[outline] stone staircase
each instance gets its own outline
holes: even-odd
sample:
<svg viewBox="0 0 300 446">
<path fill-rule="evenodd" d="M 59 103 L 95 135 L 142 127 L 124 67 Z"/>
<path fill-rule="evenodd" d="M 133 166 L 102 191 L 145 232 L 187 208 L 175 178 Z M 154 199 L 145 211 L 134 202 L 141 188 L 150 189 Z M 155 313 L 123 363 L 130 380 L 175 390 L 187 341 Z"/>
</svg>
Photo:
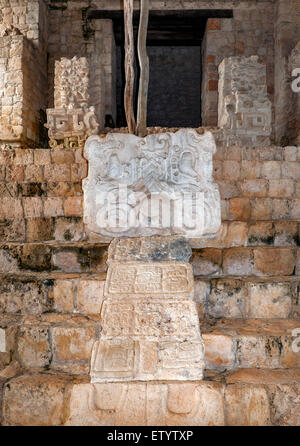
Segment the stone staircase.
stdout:
<svg viewBox="0 0 300 446">
<path fill-rule="evenodd" d="M 278 302 L 293 301 L 282 284 L 259 281 L 258 288 L 265 300 L 271 297 L 263 318 L 243 317 L 214 317 L 206 313 L 207 303 L 199 308 L 201 329 L 205 346 L 205 357 L 206 365 L 203 381 L 90 384 L 89 369 L 91 350 L 99 325 L 99 316 L 96 312 L 103 281 L 86 276 L 83 280 L 80 275 L 76 278 L 53 279 L 53 293 L 56 309 L 42 314 L 20 315 L 1 315 L 0 324 L 6 330 L 11 353 L 1 354 L 2 366 L 0 376 L 2 403 L 2 424 L 7 425 L 58 425 L 234 425 L 299 425 L 300 381 L 300 354 L 292 351 L 292 343 L 295 338 L 291 333 L 300 326 L 299 319 L 286 310 L 286 317 L 272 317 L 278 314 Z M 70 292 L 74 293 L 77 281 L 76 297 L 77 314 L 69 306 L 69 313 L 58 313 L 57 295 L 67 309 Z M 210 289 L 206 301 L 221 287 L 219 282 L 219 288 Z M 244 282 L 244 288 L 237 289 L 239 294 L 247 288 L 248 282 Z M 205 285 L 195 282 L 198 292 Z M 294 285 L 292 281 L 286 281 L 283 285 L 290 287 Z M 228 297 L 224 291 L 221 300 Z M 95 314 L 85 313 L 92 310 Z M 85 298 L 89 294 L 89 303 Z M 229 282 L 236 279 L 225 279 Z"/>
<path fill-rule="evenodd" d="M 214 162 L 215 179 L 219 184 L 222 200 L 222 229 L 218 238 L 205 243 L 193 242 L 192 264 L 195 278 L 195 297 L 205 348 L 205 371 L 203 381 L 90 384 L 89 371 L 92 347 L 99 334 L 99 315 L 103 299 L 103 288 L 106 275 L 107 246 L 86 240 L 83 229 L 81 180 L 86 176 L 86 164 L 80 149 L 13 149 L 0 151 L 0 287 L 0 382 L 1 422 L 5 425 L 300 425 L 300 353 L 295 350 L 296 330 L 300 328 L 299 283 L 300 273 L 299 230 L 300 226 L 299 165 L 300 155 L 299 148 L 289 147 L 240 148 L 234 147 L 223 149 L 219 147 Z"/>
</svg>

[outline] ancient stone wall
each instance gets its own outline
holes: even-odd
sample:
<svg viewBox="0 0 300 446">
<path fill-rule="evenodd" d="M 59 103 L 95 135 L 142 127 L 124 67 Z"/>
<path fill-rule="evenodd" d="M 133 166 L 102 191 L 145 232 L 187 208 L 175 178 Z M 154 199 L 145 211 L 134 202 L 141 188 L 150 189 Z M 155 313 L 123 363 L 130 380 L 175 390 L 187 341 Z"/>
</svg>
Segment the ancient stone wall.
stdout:
<svg viewBox="0 0 300 446">
<path fill-rule="evenodd" d="M 16 140 L 14 141 L 42 144 L 46 143 L 45 130 L 43 126 L 45 119 L 45 113 L 47 102 L 47 68 L 48 14 L 47 6 L 45 0 L 26 0 L 18 2 L 12 0 L 1 2 L 0 29 L 0 36 L 2 50 L 1 89 L 5 91 L 5 96 L 1 102 L 1 112 L 3 124 L 1 131 L 1 139 Z"/>
<path fill-rule="evenodd" d="M 41 149 L 32 150 L 3 148 L 1 152 L 1 272 L 2 276 L 1 295 L 1 309 L 6 325 L 17 334 L 21 323 L 25 332 L 27 320 L 30 327 L 29 338 L 18 335 L 16 341 L 24 346 L 11 349 L 19 355 L 22 363 L 37 367 L 48 364 L 53 370 L 62 369 L 73 373 L 77 370 L 87 372 L 94 332 L 97 323 L 106 268 L 106 247 L 96 243 L 88 243 L 84 231 L 82 216 L 82 179 L 87 175 L 87 164 L 80 149 L 57 150 Z M 296 289 L 299 272 L 299 216 L 300 201 L 299 176 L 300 152 L 296 147 L 219 148 L 214 158 L 214 176 L 219 185 L 222 199 L 222 229 L 217 239 L 200 244 L 193 243 L 195 247 L 192 263 L 196 277 L 196 294 L 200 315 L 221 316 L 235 319 L 241 317 L 289 317 L 298 312 Z M 79 353 L 74 358 L 59 337 L 73 339 L 69 347 L 76 343 Z M 37 350 L 32 354 L 30 339 L 42 330 L 44 341 L 36 345 Z M 271 305 L 273 293 L 278 293 L 279 301 L 285 304 Z M 77 314 L 93 314 L 92 319 L 80 319 Z M 238 360 L 230 353 L 232 367 Z M 54 330 L 54 335 L 48 338 L 48 330 Z M 224 358 L 216 367 L 229 360 Z M 241 364 L 245 364 L 246 359 L 241 359 Z"/>
<path fill-rule="evenodd" d="M 115 400 L 109 397 L 106 404 L 100 395 L 109 390 L 106 384 L 97 384 L 96 391 L 81 375 L 89 375 L 92 347 L 99 334 L 99 316 L 104 296 L 104 285 L 107 267 L 107 245 L 89 242 L 85 235 L 82 216 L 82 180 L 87 174 L 87 164 L 80 149 L 20 149 L 2 148 L 0 159 L 1 182 L 0 229 L 1 246 L 0 255 L 1 280 L 0 291 L 0 327 L 5 333 L 5 352 L 0 353 L 0 370 L 5 370 L 1 380 L 3 387 L 3 424 L 66 424 L 111 422 L 126 423 L 154 423 L 154 413 L 150 408 L 146 418 L 144 405 L 152 388 L 159 405 L 167 401 L 171 412 L 163 412 L 162 416 L 175 423 L 174 413 L 182 413 L 184 406 L 171 406 L 172 385 L 154 384 L 146 388 L 141 384 L 134 385 L 112 419 L 109 409 Z M 214 407 L 213 412 L 207 412 L 206 403 L 201 403 L 195 423 L 224 424 L 224 409 L 229 413 L 228 424 L 280 424 L 299 423 L 296 407 L 289 403 L 282 417 L 281 407 L 298 389 L 296 369 L 299 365 L 299 355 L 291 350 L 292 332 L 299 324 L 298 286 L 299 282 L 300 154 L 298 147 L 259 147 L 251 148 L 219 146 L 214 158 L 214 176 L 219 185 L 222 199 L 222 228 L 216 240 L 201 242 L 192 241 L 194 247 L 191 261 L 195 278 L 195 301 L 201 322 L 201 329 L 205 347 L 206 377 L 227 370 L 223 382 L 207 381 L 188 385 Z M 130 405 L 136 401 L 132 393 L 138 390 L 141 397 L 140 418 L 130 418 Z M 35 374 L 12 378 L 21 370 L 13 365 L 17 359 L 23 368 L 29 367 Z M 241 399 L 248 405 L 250 394 L 252 403 L 249 417 L 239 410 Z M 63 396 L 66 388 L 72 389 L 71 401 Z M 198 405 L 197 400 L 190 399 L 185 404 Z M 189 410 L 181 421 L 189 422 Z M 46 404 L 45 412 L 36 408 Z M 79 411 L 76 401 L 81 400 Z M 64 413 L 71 414 L 67 420 Z"/>
<path fill-rule="evenodd" d="M 276 7 L 275 12 L 274 34 L 275 44 L 275 95 L 274 99 L 275 111 L 275 134 L 276 142 L 283 145 L 292 143 L 295 133 L 295 125 L 298 125 L 295 121 L 295 109 L 291 106 L 295 101 L 295 94 L 292 90 L 292 83 L 291 68 L 289 64 L 289 59 L 299 39 L 300 31 L 300 21 L 299 17 L 300 9 L 300 2 L 297 0 L 292 0 L 288 2 L 282 0 L 278 0 L 274 3 Z"/>
<path fill-rule="evenodd" d="M 88 58 L 89 62 L 91 77 L 90 92 L 99 122 L 104 122 L 106 114 L 111 115 L 115 121 L 116 113 L 115 82 L 115 56 L 114 39 L 111 20 L 98 20 L 85 22 L 84 16 L 86 9 L 81 5 L 77 6 L 75 2 L 67 10 L 66 6 L 50 8 L 49 15 L 49 28 L 51 32 L 49 39 L 48 87 L 49 91 L 48 107 L 53 109 L 54 99 L 54 83 L 55 61 L 63 57 L 71 58 L 75 56 Z"/>
<path fill-rule="evenodd" d="M 274 38 L 273 34 L 274 20 L 274 8 L 272 3 L 262 2 L 258 4 L 246 5 L 239 5 L 238 2 L 233 10 L 233 19 L 208 19 L 206 31 L 202 47 L 202 60 L 203 70 L 202 93 L 202 122 L 203 126 L 217 125 L 218 120 L 217 116 L 218 100 L 218 66 L 222 62 L 223 58 L 231 56 L 242 56 L 249 57 L 258 54 L 260 62 L 265 64 L 267 68 L 267 90 L 269 95 L 269 99 L 273 102 L 274 87 Z"/>
<path fill-rule="evenodd" d="M 28 143 L 39 143 L 44 132 L 40 111 L 44 105 L 43 97 L 42 93 L 44 85 L 43 80 L 43 74 L 36 63 L 37 52 L 31 41 L 21 35 L 0 37 L 1 43 L 1 98 L 0 109 L 1 113 L 0 124 L 0 139 L 6 141 Z M 37 66 L 36 70 L 31 70 L 36 64 Z"/>
</svg>

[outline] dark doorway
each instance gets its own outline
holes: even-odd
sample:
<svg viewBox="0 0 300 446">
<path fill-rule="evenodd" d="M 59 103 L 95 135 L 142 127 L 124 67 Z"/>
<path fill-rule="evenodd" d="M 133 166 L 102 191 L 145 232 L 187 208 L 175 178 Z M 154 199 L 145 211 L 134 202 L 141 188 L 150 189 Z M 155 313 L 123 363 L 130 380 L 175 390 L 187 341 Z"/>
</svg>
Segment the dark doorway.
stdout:
<svg viewBox="0 0 300 446">
<path fill-rule="evenodd" d="M 147 47 L 150 67 L 147 122 L 147 126 L 176 127 L 196 127 L 201 126 L 201 47 L 208 17 L 232 17 L 232 11 L 226 10 L 165 10 L 161 11 L 151 10 L 149 16 L 149 22 L 147 40 Z M 89 18 L 109 18 L 113 20 L 116 46 L 116 92 L 117 114 L 116 127 L 126 126 L 124 107 L 124 88 L 125 84 L 124 65 L 124 34 L 123 11 L 90 11 Z M 137 37 L 139 18 L 139 11 L 134 11 L 133 25 L 136 43 Z M 135 108 L 137 100 L 139 71 L 136 65 Z"/>
<path fill-rule="evenodd" d="M 147 126 L 174 127 L 197 127 L 201 125 L 201 46 L 147 46 L 150 67 L 147 114 Z M 124 55 L 123 47 L 117 47 L 117 87 L 116 91 L 117 111 L 117 127 L 121 127 L 126 126 L 126 122 L 123 99 L 125 82 L 124 69 Z M 135 109 L 137 106 L 137 98 L 138 88 L 136 76 L 135 93 Z M 135 66 L 137 74 L 138 69 Z"/>
</svg>

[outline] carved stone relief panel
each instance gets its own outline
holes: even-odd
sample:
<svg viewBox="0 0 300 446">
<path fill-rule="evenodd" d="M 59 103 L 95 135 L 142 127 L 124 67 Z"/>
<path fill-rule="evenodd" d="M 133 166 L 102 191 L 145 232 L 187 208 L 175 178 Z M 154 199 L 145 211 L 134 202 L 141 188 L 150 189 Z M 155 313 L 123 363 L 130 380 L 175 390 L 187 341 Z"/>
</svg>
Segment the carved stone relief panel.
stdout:
<svg viewBox="0 0 300 446">
<path fill-rule="evenodd" d="M 188 297 L 193 294 L 193 275 L 191 265 L 184 263 L 173 263 L 169 262 L 161 263 L 139 263 L 123 263 L 113 264 L 109 269 L 104 293 L 106 297 L 112 297 L 118 295 L 125 297 L 130 297 L 141 294 L 145 295 L 162 297 L 172 295 L 178 295 Z"/>
<path fill-rule="evenodd" d="M 104 138 L 92 135 L 87 141 L 85 147 L 85 155 L 89 162 L 88 177 L 83 181 L 84 197 L 84 220 L 89 237 L 96 237 L 108 242 L 112 237 L 134 237 L 154 235 L 167 235 L 180 234 L 190 238 L 215 236 L 220 227 L 221 222 L 220 199 L 218 187 L 212 177 L 212 157 L 216 149 L 214 138 L 210 132 L 200 135 L 192 129 L 181 129 L 175 133 L 151 134 L 144 138 L 126 134 L 109 134 Z"/>
<path fill-rule="evenodd" d="M 162 240 L 163 252 L 167 253 L 174 241 L 177 251 L 179 240 L 188 253 L 188 244 L 180 237 L 155 237 L 128 239 L 115 239 L 108 253 L 108 269 L 104 292 L 104 299 L 101 310 L 101 328 L 99 336 L 93 347 L 90 374 L 92 383 L 126 381 L 183 380 L 202 380 L 204 364 L 204 348 L 200 330 L 199 320 L 194 299 L 194 290 L 192 266 L 186 262 L 170 260 L 160 261 L 151 261 L 152 255 L 159 247 L 159 240 Z M 137 261 L 132 261 L 136 252 Z"/>
<path fill-rule="evenodd" d="M 90 106 L 89 83 L 89 65 L 86 57 L 79 57 L 76 56 L 70 59 L 64 57 L 55 62 L 54 108 L 47 110 L 47 124 L 45 125 L 48 129 L 48 133 L 50 138 L 55 141 L 64 139 L 68 137 L 86 137 L 99 133 L 99 126 L 95 112 L 95 108 Z M 50 141 L 50 145 L 55 144 Z"/>
</svg>

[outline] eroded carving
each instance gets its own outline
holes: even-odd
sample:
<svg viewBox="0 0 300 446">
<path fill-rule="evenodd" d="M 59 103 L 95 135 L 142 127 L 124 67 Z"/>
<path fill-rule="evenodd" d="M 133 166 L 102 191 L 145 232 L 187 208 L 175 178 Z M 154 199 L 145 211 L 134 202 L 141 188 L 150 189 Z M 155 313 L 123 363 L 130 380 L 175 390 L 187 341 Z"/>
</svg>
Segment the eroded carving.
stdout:
<svg viewBox="0 0 300 446">
<path fill-rule="evenodd" d="M 100 339 L 94 343 L 91 364 L 91 382 L 142 381 L 151 381 L 159 379 L 174 380 L 201 380 L 204 363 L 204 350 L 194 298 L 192 266 L 183 262 L 117 262 L 113 259 L 118 251 L 118 245 L 127 250 L 132 243 L 125 244 L 123 239 L 117 241 L 109 252 L 108 270 L 101 313 L 101 330 Z M 139 253 L 146 254 L 150 246 L 143 250 L 138 242 Z M 126 255 L 123 250 L 122 257 L 125 261 Z M 144 239 L 136 239 L 140 242 Z M 154 239 L 150 237 L 149 242 Z M 168 245 L 172 244 L 170 239 Z"/>
<path fill-rule="evenodd" d="M 5 37 L 9 36 L 13 37 L 14 36 L 18 36 L 23 35 L 19 28 L 18 28 L 11 24 L 8 25 L 2 29 L 1 36 L 1 37 Z"/>
<path fill-rule="evenodd" d="M 271 102 L 268 97 L 266 79 L 266 66 L 258 62 L 258 56 L 252 56 L 250 57 L 230 57 L 223 60 L 219 67 L 219 96 L 218 125 L 224 129 L 224 135 L 226 139 L 227 145 L 242 144 L 247 145 L 270 144 L 272 110 L 271 109 Z"/>
<path fill-rule="evenodd" d="M 155 295 L 164 296 L 178 294 L 181 296 L 190 296 L 193 292 L 193 278 L 192 269 L 189 264 L 167 263 L 158 264 L 136 263 L 113 264 L 109 269 L 105 290 L 105 296 L 110 296 L 121 295 L 125 297 L 131 297 L 139 294 L 153 296 Z"/>
<path fill-rule="evenodd" d="M 51 145 L 57 144 L 57 142 L 69 137 L 82 137 L 84 138 L 99 133 L 99 126 L 95 112 L 95 108 L 89 105 L 90 98 L 89 91 L 89 65 L 86 57 L 79 58 L 76 56 L 71 59 L 66 58 L 62 58 L 55 63 L 55 80 L 54 103 L 54 109 L 47 109 L 47 124 L 45 125 L 48 129 L 48 133 L 51 140 Z"/>
</svg>

